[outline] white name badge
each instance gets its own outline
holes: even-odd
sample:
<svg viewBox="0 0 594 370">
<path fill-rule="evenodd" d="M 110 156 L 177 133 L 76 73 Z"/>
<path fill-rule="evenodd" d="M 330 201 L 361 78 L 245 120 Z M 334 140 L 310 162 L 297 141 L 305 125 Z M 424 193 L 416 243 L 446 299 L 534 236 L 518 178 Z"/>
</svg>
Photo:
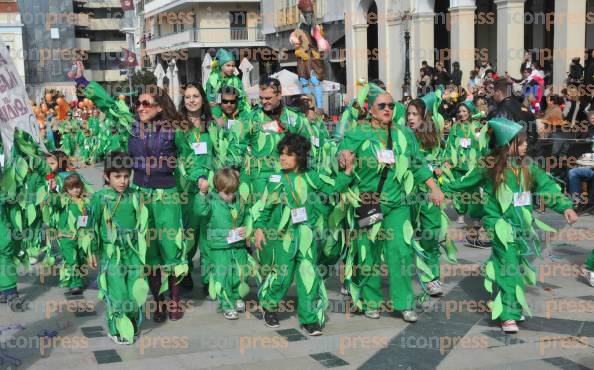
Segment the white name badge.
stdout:
<svg viewBox="0 0 594 370">
<path fill-rule="evenodd" d="M 274 183 L 279 183 L 281 180 L 281 175 L 271 175 L 269 178 L 269 182 Z"/>
<path fill-rule="evenodd" d="M 380 163 L 389 164 L 394 164 L 395 162 L 395 158 L 393 150 L 381 150 L 379 151 L 378 152 L 378 160 Z"/>
<path fill-rule="evenodd" d="M 246 231 L 245 227 L 239 227 L 241 228 L 237 228 L 229 230 L 229 233 L 227 239 L 228 244 L 232 244 L 241 241 L 245 240 L 245 237 Z"/>
<path fill-rule="evenodd" d="M 81 228 L 82 227 L 86 227 L 87 225 L 88 220 L 88 216 L 84 215 L 82 216 L 78 216 L 77 225 L 77 227 Z"/>
<path fill-rule="evenodd" d="M 200 155 L 207 154 L 207 143 L 205 142 L 196 142 L 191 145 L 196 155 Z"/>
<path fill-rule="evenodd" d="M 292 223 L 295 224 L 301 223 L 307 221 L 307 213 L 305 207 L 300 207 L 302 208 L 296 208 L 291 210 Z"/>
<path fill-rule="evenodd" d="M 319 147 L 320 146 L 320 142 L 319 137 L 313 136 L 311 139 L 312 144 L 316 147 Z"/>
<path fill-rule="evenodd" d="M 471 145 L 471 140 L 468 138 L 464 138 L 460 139 L 460 146 L 463 148 L 469 148 Z"/>
<path fill-rule="evenodd" d="M 434 172 L 434 167 L 430 164 L 428 164 L 428 167 L 431 172 Z"/>
<path fill-rule="evenodd" d="M 520 193 L 514 193 L 514 206 L 519 207 L 524 206 L 531 205 L 531 192 L 522 192 Z"/>
<path fill-rule="evenodd" d="M 227 121 L 227 129 L 231 129 L 236 123 L 238 121 L 234 120 L 231 120 L 231 119 Z"/>
<path fill-rule="evenodd" d="M 269 121 L 271 122 L 264 123 L 262 126 L 262 128 L 265 133 L 278 133 L 280 129 L 280 127 L 277 122 L 278 121 Z"/>
</svg>

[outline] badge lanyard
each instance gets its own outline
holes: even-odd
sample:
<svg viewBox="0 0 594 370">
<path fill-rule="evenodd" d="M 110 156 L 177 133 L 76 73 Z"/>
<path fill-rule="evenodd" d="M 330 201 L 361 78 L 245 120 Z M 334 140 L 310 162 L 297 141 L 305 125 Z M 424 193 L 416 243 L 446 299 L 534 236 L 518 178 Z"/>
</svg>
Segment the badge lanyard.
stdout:
<svg viewBox="0 0 594 370">
<path fill-rule="evenodd" d="M 520 177 L 522 173 L 522 172 L 521 168 L 516 169 L 515 167 L 511 167 L 511 169 L 514 174 L 516 178 L 517 183 L 519 190 L 520 194 L 521 193 L 523 189 L 522 182 L 522 178 Z"/>
<path fill-rule="evenodd" d="M 291 181 L 287 173 L 285 171 L 285 175 L 288 183 L 289 189 L 294 200 L 295 200 L 297 208 L 301 206 L 300 198 L 299 200 L 298 194 L 296 195 L 293 189 Z M 299 178 L 298 176 L 299 180 L 301 180 L 300 176 Z"/>
</svg>

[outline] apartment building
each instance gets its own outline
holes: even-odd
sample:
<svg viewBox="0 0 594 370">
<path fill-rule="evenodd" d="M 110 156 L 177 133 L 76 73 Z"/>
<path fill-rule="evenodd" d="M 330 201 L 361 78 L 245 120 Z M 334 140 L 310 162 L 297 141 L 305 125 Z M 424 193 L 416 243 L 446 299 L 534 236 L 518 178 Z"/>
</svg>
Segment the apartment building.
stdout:
<svg viewBox="0 0 594 370">
<path fill-rule="evenodd" d="M 204 60 L 215 54 L 217 49 L 222 47 L 234 51 L 239 63 L 246 56 L 254 68 L 250 73 L 251 81 L 257 81 L 264 66 L 272 57 L 272 50 L 268 48 L 262 31 L 261 16 L 261 1 L 243 0 L 196 1 L 186 0 L 144 0 L 143 4 L 137 8 L 144 18 L 142 43 L 144 66 L 153 69 L 159 62 L 166 70 L 168 61 L 176 60 L 180 83 L 202 80 L 202 67 Z"/>
<path fill-rule="evenodd" d="M 25 71 L 23 49 L 23 32 L 22 28 L 23 28 L 17 2 L 16 0 L 0 0 L 0 40 L 5 44 L 8 49 L 19 74 L 24 81 L 25 77 Z"/>
<path fill-rule="evenodd" d="M 74 85 L 66 76 L 76 58 L 82 58 L 85 64 L 87 78 L 101 82 L 107 85 L 125 80 L 126 76 L 120 69 L 119 61 L 122 55 L 122 48 L 127 48 L 126 36 L 121 30 L 123 13 L 119 0 L 17 0 L 23 25 L 25 80 L 30 90 L 30 96 L 38 98 L 46 87 L 58 88 L 70 97 L 74 97 Z"/>
</svg>

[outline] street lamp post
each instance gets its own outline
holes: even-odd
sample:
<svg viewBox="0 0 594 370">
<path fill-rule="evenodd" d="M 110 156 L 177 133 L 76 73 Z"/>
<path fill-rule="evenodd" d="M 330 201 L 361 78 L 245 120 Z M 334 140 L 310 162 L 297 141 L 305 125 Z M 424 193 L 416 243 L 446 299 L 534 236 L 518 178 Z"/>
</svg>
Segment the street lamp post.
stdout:
<svg viewBox="0 0 594 370">
<path fill-rule="evenodd" d="M 405 51 L 405 69 L 403 89 L 403 96 L 411 96 L 411 83 L 410 60 L 410 37 L 411 39 L 410 30 L 410 23 L 412 20 L 414 10 L 407 10 L 402 12 L 399 18 L 401 19 L 404 29 Z"/>
</svg>

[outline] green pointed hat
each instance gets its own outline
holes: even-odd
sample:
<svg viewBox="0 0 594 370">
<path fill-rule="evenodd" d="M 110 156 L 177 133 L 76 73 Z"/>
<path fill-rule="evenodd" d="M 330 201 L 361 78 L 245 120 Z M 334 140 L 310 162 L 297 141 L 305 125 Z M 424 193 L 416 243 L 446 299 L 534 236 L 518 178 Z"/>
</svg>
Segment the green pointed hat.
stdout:
<svg viewBox="0 0 594 370">
<path fill-rule="evenodd" d="M 477 114 L 478 112 L 478 110 L 472 100 L 467 100 L 462 103 L 462 104 L 468 108 L 471 116 Z"/>
<path fill-rule="evenodd" d="M 218 60 L 219 64 L 219 66 L 222 66 L 228 62 L 233 61 L 235 61 L 235 57 L 233 53 L 223 48 L 219 49 L 216 55 L 216 59 Z"/>
<path fill-rule="evenodd" d="M 488 124 L 492 131 L 492 136 L 494 137 L 495 141 L 497 147 L 501 147 L 509 143 L 523 130 L 523 126 L 513 121 L 509 120 L 505 118 L 496 118 L 489 121 Z"/>
<path fill-rule="evenodd" d="M 426 110 L 432 112 L 435 105 L 440 103 L 442 98 L 442 91 L 440 90 L 435 90 L 437 91 L 431 92 L 421 97 L 420 99 L 423 100 L 426 106 Z"/>
<path fill-rule="evenodd" d="M 369 83 L 369 90 L 367 96 L 367 100 L 369 104 L 369 107 L 373 106 L 373 105 L 375 101 L 381 94 L 386 93 L 386 91 L 377 85 L 373 83 Z"/>
</svg>

